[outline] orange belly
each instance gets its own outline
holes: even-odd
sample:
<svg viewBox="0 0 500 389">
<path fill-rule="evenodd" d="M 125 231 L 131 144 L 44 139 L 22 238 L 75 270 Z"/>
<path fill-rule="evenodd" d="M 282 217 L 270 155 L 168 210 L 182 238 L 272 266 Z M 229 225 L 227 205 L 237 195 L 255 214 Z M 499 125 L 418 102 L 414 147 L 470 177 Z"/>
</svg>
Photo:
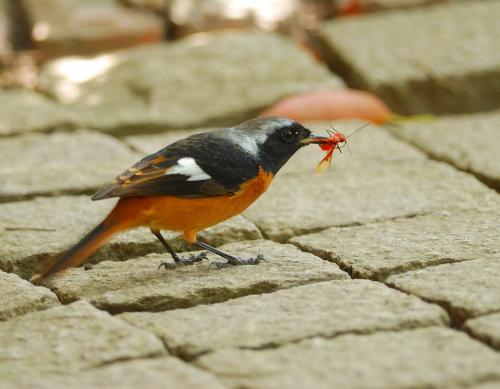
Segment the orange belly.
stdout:
<svg viewBox="0 0 500 389">
<path fill-rule="evenodd" d="M 167 230 L 183 232 L 186 240 L 191 243 L 196 242 L 196 232 L 219 223 L 234 216 L 239 214 L 255 201 L 261 194 L 265 192 L 274 177 L 260 169 L 257 176 L 243 185 L 240 191 L 233 195 L 229 195 L 190 199 L 167 196 L 133 197 L 121 198 L 112 217 L 126 228 L 141 226 L 146 226 L 154 230 Z"/>
</svg>

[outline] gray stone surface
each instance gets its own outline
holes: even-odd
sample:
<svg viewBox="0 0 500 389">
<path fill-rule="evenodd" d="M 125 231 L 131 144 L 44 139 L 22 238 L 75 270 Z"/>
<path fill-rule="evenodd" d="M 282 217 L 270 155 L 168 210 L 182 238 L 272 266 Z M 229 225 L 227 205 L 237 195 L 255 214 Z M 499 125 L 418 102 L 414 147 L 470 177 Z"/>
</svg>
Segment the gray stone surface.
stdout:
<svg viewBox="0 0 500 389">
<path fill-rule="evenodd" d="M 500 378 L 500 355 L 479 342 L 471 339 L 466 334 L 443 328 L 428 328 L 397 332 L 384 332 L 367 335 L 344 335 L 331 340 L 315 338 L 276 349 L 258 350 L 260 351 L 225 349 L 199 358 L 198 365 L 213 372 L 234 387 L 265 388 L 372 388 L 432 388 L 453 387 Z"/>
<path fill-rule="evenodd" d="M 0 182 L 4 183 L 0 189 L 0 202 L 32 197 L 39 195 L 49 195 L 93 193 L 101 186 L 109 182 L 128 167 L 140 159 L 140 155 L 132 152 L 127 145 L 107 135 L 85 130 L 81 130 L 74 133 L 32 134 L 16 137 L 0 138 L 0 154 L 6 163 L 0 165 Z"/>
<path fill-rule="evenodd" d="M 20 315 L 30 312 L 44 309 L 60 304 L 55 294 L 43 287 L 37 287 L 13 274 L 5 273 L 0 270 L 0 290 L 3 296 L 0 308 L 0 321 L 7 320 Z"/>
<path fill-rule="evenodd" d="M 110 365 L 68 375 L 44 375 L 40 377 L 34 377 L 30 374 L 26 377 L 17 377 L 8 381 L 0 378 L 0 384 L 3 389 L 87 389 L 91 388 L 108 389 L 134 389 L 138 388 L 145 389 L 196 389 L 200 388 L 215 389 L 227 388 L 212 374 L 192 366 L 172 357 L 136 360 L 114 363 Z"/>
<path fill-rule="evenodd" d="M 168 258 L 164 255 L 154 254 L 121 262 L 101 262 L 91 270 L 71 269 L 48 280 L 48 284 L 63 303 L 81 299 L 85 299 L 100 308 L 115 313 L 130 311 L 158 311 L 218 302 L 245 295 L 263 293 L 308 283 L 327 280 L 349 278 L 335 264 L 324 261 L 310 254 L 301 252 L 291 245 L 280 245 L 271 241 L 257 240 L 224 245 L 221 249 L 245 259 L 262 253 L 266 260 L 255 266 L 240 266 L 217 269 L 209 263 L 225 261 L 219 257 L 209 256 L 209 262 L 205 261 L 191 266 L 158 271 L 157 266 Z"/>
<path fill-rule="evenodd" d="M 45 131 L 58 128 L 73 128 L 78 124 L 74 120 L 72 114 L 65 107 L 42 95 L 30 91 L 20 90 L 0 90 L 0 135 L 9 135 L 28 132 L 39 131 Z"/>
<path fill-rule="evenodd" d="M 192 358 L 202 354 L 224 348 L 251 348 L 273 347 L 315 336 L 331 337 L 347 333 L 369 333 L 381 330 L 391 330 L 440 325 L 447 323 L 448 317 L 442 308 L 422 302 L 417 298 L 396 291 L 376 282 L 362 280 L 344 281 L 323 282 L 302 286 L 261 295 L 244 297 L 213 305 L 202 305 L 192 308 L 156 313 L 126 313 L 118 316 L 133 325 L 154 332 L 167 344 L 169 350 L 186 358 Z"/>
<path fill-rule="evenodd" d="M 345 148 L 341 154 L 336 150 L 332 164 L 334 169 L 344 168 L 350 170 L 355 166 L 381 162 L 391 162 L 407 160 L 420 160 L 426 157 L 415 148 L 396 139 L 385 131 L 375 126 L 370 125 L 348 140 L 349 147 L 352 153 L 352 158 Z M 194 129 L 188 130 L 169 131 L 159 134 L 140 135 L 128 136 L 123 139 L 135 149 L 142 153 L 152 153 L 173 142 L 193 134 L 207 131 L 210 129 Z M 280 172 L 280 177 L 283 173 L 296 172 L 302 172 L 313 173 L 316 166 L 326 153 L 314 146 L 309 146 L 298 151 L 287 163 Z M 360 121 L 340 121 L 335 123 L 323 122 L 305 122 L 304 125 L 316 134 L 321 135 L 326 135 L 326 130 L 331 130 L 330 125 L 347 136 L 366 124 Z"/>
<path fill-rule="evenodd" d="M 266 194 L 246 211 L 245 215 L 258 226 L 265 235 L 273 239 L 284 241 L 292 236 L 321 230 L 330 227 L 360 224 L 394 218 L 424 214 L 440 210 L 471 209 L 488 207 L 498 202 L 498 195 L 468 174 L 461 173 L 443 163 L 428 161 L 400 161 L 392 163 L 374 163 L 363 166 L 355 166 L 351 169 L 335 169 L 335 161 L 329 171 L 320 176 L 303 173 L 278 175 Z"/>
<path fill-rule="evenodd" d="M 460 323 L 466 319 L 500 310 L 500 284 L 497 279 L 500 272 L 500 255 L 493 259 L 480 259 L 451 264 L 445 264 L 425 269 L 392 276 L 387 279 L 388 284 L 406 292 L 416 295 L 428 301 L 439 303 L 446 308 L 453 321 Z"/>
<path fill-rule="evenodd" d="M 0 268 L 17 273 L 24 278 L 29 278 L 39 270 L 45 262 L 55 255 L 66 250 L 74 244 L 103 219 L 115 204 L 115 200 L 93 202 L 86 196 L 47 198 L 42 197 L 29 201 L 0 204 Z M 165 249 L 146 228 L 139 228 L 119 234 L 94 254 L 88 261 L 93 263 L 103 260 L 121 260 L 153 252 L 165 253 Z M 259 239 L 261 235 L 257 228 L 245 218 L 239 216 L 199 233 L 200 239 L 215 245 L 241 240 Z M 166 231 L 162 234 L 170 241 L 175 250 L 187 250 L 189 245 L 175 233 Z M 161 256 L 170 258 L 166 253 Z"/>
<path fill-rule="evenodd" d="M 467 320 L 464 325 L 465 329 L 470 333 L 476 338 L 481 340 L 489 344 L 496 349 L 500 351 L 500 313 L 496 313 L 494 314 L 486 315 L 473 319 Z"/>
<path fill-rule="evenodd" d="M 151 13 L 147 13 L 125 7 L 117 0 L 87 0 L 83 2 L 76 0 L 22 0 L 31 29 L 32 38 L 36 47 L 43 52 L 45 58 L 67 55 L 76 55 L 93 54 L 97 52 L 108 50 L 114 50 L 142 43 L 155 42 L 162 40 L 164 34 L 161 18 Z"/>
<path fill-rule="evenodd" d="M 500 240 L 498 236 L 500 229 L 500 210 L 486 212 L 472 211 L 454 213 L 440 212 L 418 217 L 401 219 L 356 227 L 340 228 L 332 228 L 318 233 L 293 238 L 290 242 L 304 250 L 336 263 L 355 277 L 368 278 L 381 280 L 392 274 L 404 272 L 438 264 L 482 258 L 491 258 L 500 255 Z"/>
<path fill-rule="evenodd" d="M 234 124 L 254 116 L 264 108 L 288 95 L 320 88 L 336 88 L 343 84 L 338 78 L 287 39 L 274 34 L 254 32 L 229 32 L 188 38 L 177 43 L 152 45 L 106 55 L 84 64 L 73 62 L 73 66 L 66 58 L 48 64 L 42 76 L 43 87 L 61 101 L 78 104 L 78 118 L 89 127 L 124 133 L 138 131 L 147 132 L 203 126 Z M 78 66 L 88 69 L 95 69 L 95 76 L 89 75 L 88 80 L 83 81 L 74 73 Z"/>
<path fill-rule="evenodd" d="M 472 173 L 490 186 L 500 192 L 500 166 L 498 154 L 500 147 L 500 111 L 491 112 L 472 115 L 451 116 L 430 122 L 407 124 L 401 127 L 392 127 L 393 134 L 410 142 L 435 159 L 442 160 L 447 162 L 458 168 Z"/>
<path fill-rule="evenodd" d="M 464 1 L 450 3 L 445 5 L 376 14 L 326 23 L 324 29 L 324 38 L 318 38 L 316 43 L 320 45 L 331 67 L 345 78 L 351 86 L 369 90 L 378 95 L 398 113 L 419 113 L 423 112 L 446 113 L 456 113 L 488 110 L 499 106 L 500 96 L 500 51 L 497 46 L 500 36 L 500 25 L 497 18 L 500 13 L 500 1 Z"/>
<path fill-rule="evenodd" d="M 84 301 L 65 306 L 51 308 L 44 311 L 31 313 L 5 322 L 0 322 L 0 377 L 5 380 L 47 373 L 71 373 L 128 359 L 158 356 L 166 354 L 162 342 L 151 333 L 135 328 L 120 320 L 112 317 L 107 313 L 98 310 Z"/>
</svg>

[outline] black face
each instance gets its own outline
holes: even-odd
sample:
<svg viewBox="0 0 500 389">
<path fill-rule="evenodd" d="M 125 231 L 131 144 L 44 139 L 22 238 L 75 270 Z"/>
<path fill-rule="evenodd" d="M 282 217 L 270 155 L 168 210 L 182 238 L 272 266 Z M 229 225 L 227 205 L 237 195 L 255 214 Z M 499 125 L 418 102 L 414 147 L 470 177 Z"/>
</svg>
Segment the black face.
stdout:
<svg viewBox="0 0 500 389">
<path fill-rule="evenodd" d="M 274 127 L 267 132 L 267 136 L 260 149 L 262 163 L 265 169 L 276 174 L 285 163 L 292 157 L 294 153 L 304 145 L 301 141 L 312 136 L 310 131 L 298 123 L 290 120 L 283 120 L 274 122 Z"/>
</svg>

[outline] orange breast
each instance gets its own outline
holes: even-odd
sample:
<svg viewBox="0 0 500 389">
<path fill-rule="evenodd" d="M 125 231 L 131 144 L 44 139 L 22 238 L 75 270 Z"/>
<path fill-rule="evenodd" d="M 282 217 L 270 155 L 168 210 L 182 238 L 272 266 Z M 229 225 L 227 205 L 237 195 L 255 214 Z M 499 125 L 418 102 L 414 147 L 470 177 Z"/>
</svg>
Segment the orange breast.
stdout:
<svg viewBox="0 0 500 389">
<path fill-rule="evenodd" d="M 239 214 L 255 201 L 261 194 L 265 192 L 273 179 L 273 175 L 260 168 L 257 176 L 243 185 L 240 191 L 233 195 L 211 197 L 196 199 L 180 198 L 169 196 L 133 197 L 120 199 L 120 208 L 123 210 L 118 218 L 122 220 L 127 219 L 131 225 L 128 227 L 145 226 L 158 230 L 169 230 L 183 232 L 187 241 L 191 243 L 196 242 L 196 232 L 219 223 L 234 216 Z"/>
</svg>

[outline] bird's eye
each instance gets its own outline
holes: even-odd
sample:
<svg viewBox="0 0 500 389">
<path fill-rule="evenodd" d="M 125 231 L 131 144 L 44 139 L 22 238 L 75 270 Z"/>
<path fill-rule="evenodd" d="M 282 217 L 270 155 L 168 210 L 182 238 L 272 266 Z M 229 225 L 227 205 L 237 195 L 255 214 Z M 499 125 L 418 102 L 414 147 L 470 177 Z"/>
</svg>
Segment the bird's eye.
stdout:
<svg viewBox="0 0 500 389">
<path fill-rule="evenodd" d="M 281 134 L 282 135 L 282 139 L 287 142 L 291 142 L 294 140 L 295 136 L 294 132 L 292 130 L 286 129 L 287 130 L 283 130 Z"/>
</svg>

